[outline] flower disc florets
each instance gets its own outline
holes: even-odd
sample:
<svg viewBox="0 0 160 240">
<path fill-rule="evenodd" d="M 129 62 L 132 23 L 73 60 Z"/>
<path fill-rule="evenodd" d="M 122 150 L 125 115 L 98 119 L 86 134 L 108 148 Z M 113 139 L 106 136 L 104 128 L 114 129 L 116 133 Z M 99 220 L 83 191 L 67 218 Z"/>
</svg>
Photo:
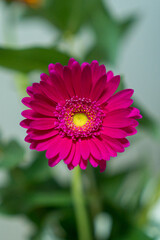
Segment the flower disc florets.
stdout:
<svg viewBox="0 0 160 240">
<path fill-rule="evenodd" d="M 64 105 L 58 104 L 56 108 L 57 111 L 55 115 L 56 115 L 57 119 L 56 124 L 56 128 L 59 129 L 61 135 L 64 136 L 66 135 L 72 137 L 73 141 L 79 138 L 87 138 L 87 137 L 100 135 L 100 131 L 99 131 L 102 125 L 104 114 L 99 105 L 94 100 L 93 103 L 90 99 L 84 98 L 80 98 L 76 97 L 74 97 L 69 100 L 67 99 Z"/>
</svg>

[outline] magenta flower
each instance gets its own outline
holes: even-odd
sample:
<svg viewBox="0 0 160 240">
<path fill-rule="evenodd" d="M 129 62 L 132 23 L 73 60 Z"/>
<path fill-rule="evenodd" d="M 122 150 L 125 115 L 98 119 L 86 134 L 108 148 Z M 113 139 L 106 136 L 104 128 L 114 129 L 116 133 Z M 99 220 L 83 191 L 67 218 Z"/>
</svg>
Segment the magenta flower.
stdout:
<svg viewBox="0 0 160 240">
<path fill-rule="evenodd" d="M 27 128 L 27 134 L 25 141 L 30 143 L 30 148 L 38 151 L 42 151 L 46 150 L 46 157 L 49 159 L 48 164 L 52 167 L 57 165 L 62 159 L 70 170 L 79 165 L 81 169 L 86 169 L 89 160 L 93 167 L 99 166 L 102 173 L 106 168 L 106 162 L 112 157 L 116 157 L 118 152 L 124 152 L 125 148 L 130 145 L 126 137 L 138 133 L 135 127 L 139 126 L 136 120 L 142 117 L 138 109 L 130 106 L 133 102 L 132 97 L 134 90 L 128 89 L 115 93 L 120 83 L 120 75 L 114 76 L 112 71 L 106 72 L 105 65 L 99 65 L 97 61 L 93 61 L 91 64 L 85 63 L 81 65 L 72 58 L 69 61 L 68 66 L 63 66 L 59 63 L 49 65 L 49 75 L 44 73 L 40 75 L 41 80 L 40 83 L 34 83 L 26 89 L 29 96 L 22 99 L 23 104 L 30 108 L 22 112 L 22 116 L 27 118 L 20 123 L 22 127 Z"/>
</svg>

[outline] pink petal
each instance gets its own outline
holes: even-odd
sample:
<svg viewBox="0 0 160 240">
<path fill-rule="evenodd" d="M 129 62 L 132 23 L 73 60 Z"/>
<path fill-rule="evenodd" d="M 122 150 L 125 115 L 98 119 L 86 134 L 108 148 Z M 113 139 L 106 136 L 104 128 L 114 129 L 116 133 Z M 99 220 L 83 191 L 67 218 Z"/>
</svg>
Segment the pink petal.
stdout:
<svg viewBox="0 0 160 240">
<path fill-rule="evenodd" d="M 72 140 L 68 138 L 65 138 L 64 141 L 62 148 L 59 155 L 61 159 L 65 159 L 67 157 L 71 150 L 73 143 L 72 145 Z"/>
<path fill-rule="evenodd" d="M 48 165 L 51 167 L 53 167 L 57 165 L 61 160 L 62 159 L 58 156 L 60 155 L 55 156 L 55 157 L 48 160 Z"/>
<path fill-rule="evenodd" d="M 111 111 L 112 110 L 120 108 L 126 108 L 130 106 L 133 102 L 134 101 L 129 98 L 133 95 L 134 91 L 135 90 L 130 89 L 127 89 L 123 90 L 113 95 L 107 102 L 107 106 L 106 108 Z"/>
<path fill-rule="evenodd" d="M 30 103 L 32 100 L 32 98 L 30 97 L 24 97 L 21 102 L 26 106 L 30 108 Z"/>
<path fill-rule="evenodd" d="M 102 159 L 102 156 L 100 151 L 97 145 L 93 140 L 94 139 L 90 139 L 88 142 L 90 150 L 91 153 L 93 157 L 99 160 Z"/>
<path fill-rule="evenodd" d="M 71 68 L 74 62 L 75 62 L 77 61 L 73 58 L 70 58 L 68 63 L 68 67 Z"/>
<path fill-rule="evenodd" d="M 27 118 L 33 120 L 38 120 L 44 117 L 44 116 L 40 114 L 35 112 L 35 111 L 28 109 L 26 110 L 25 110 L 20 114 L 25 118 Z"/>
<path fill-rule="evenodd" d="M 58 135 L 54 138 L 53 139 L 52 144 L 50 146 L 47 150 L 46 154 L 46 158 L 47 158 L 49 159 L 54 157 L 62 151 L 64 144 L 64 139 L 60 136 Z"/>
<path fill-rule="evenodd" d="M 39 130 L 47 130 L 55 127 L 55 120 L 51 118 L 44 118 L 40 120 L 35 120 L 31 121 L 30 126 L 31 128 Z"/>
<path fill-rule="evenodd" d="M 79 63 L 78 62 L 74 62 L 72 66 L 72 83 L 74 90 L 75 94 L 79 97 L 83 96 L 81 94 L 81 68 Z"/>
<path fill-rule="evenodd" d="M 54 70 L 55 68 L 55 64 L 51 63 L 48 65 L 48 71 L 50 75 L 50 71 Z"/>
<path fill-rule="evenodd" d="M 24 121 L 23 119 L 20 123 L 20 126 L 24 128 L 29 128 L 30 124 L 32 121 L 33 120 L 26 119 Z"/>
<path fill-rule="evenodd" d="M 131 105 L 133 104 L 133 100 L 131 99 L 124 99 L 126 98 L 122 99 L 116 102 L 110 103 L 112 104 L 107 104 L 106 110 L 107 109 L 108 111 L 112 111 L 118 109 L 127 108 Z"/>
<path fill-rule="evenodd" d="M 29 143 L 32 143 L 34 141 L 29 137 L 31 136 L 27 135 L 24 140 L 25 141 Z"/>
<path fill-rule="evenodd" d="M 33 83 L 32 85 L 33 93 L 35 94 L 39 94 L 44 95 L 43 90 L 40 84 L 41 83 Z M 47 74 L 47 76 L 48 76 L 48 75 Z"/>
<path fill-rule="evenodd" d="M 124 150 L 125 150 L 123 146 L 120 142 L 118 138 L 118 140 L 114 138 L 113 138 L 103 135 L 103 136 L 108 144 L 111 146 L 114 151 L 119 152 L 124 152 Z"/>
<path fill-rule="evenodd" d="M 108 151 L 110 156 L 112 157 L 116 157 L 117 155 L 117 151 L 116 151 L 110 146 L 106 140 L 104 135 L 102 135 L 102 138 L 104 142 L 104 146 L 107 150 Z"/>
<path fill-rule="evenodd" d="M 59 133 L 55 130 L 49 129 L 51 130 L 45 130 L 41 131 L 37 130 L 32 130 L 32 133 L 30 133 L 30 138 L 34 140 L 41 140 L 49 138 L 57 135 Z"/>
<path fill-rule="evenodd" d="M 75 167 L 71 164 L 68 164 L 67 166 L 69 170 L 73 170 L 74 168 Z"/>
<path fill-rule="evenodd" d="M 137 130 L 133 127 L 129 127 L 131 126 L 127 127 L 123 128 L 123 129 L 127 134 L 127 136 L 135 135 L 137 132 Z"/>
<path fill-rule="evenodd" d="M 75 153 L 74 157 L 72 161 L 72 164 L 75 168 L 78 164 L 79 166 L 80 158 L 80 146 L 79 142 L 76 142 L 76 146 Z"/>
<path fill-rule="evenodd" d="M 72 84 L 72 73 L 70 69 L 70 68 L 65 66 L 64 69 L 63 73 L 64 83 L 69 95 L 71 98 L 75 95 L 74 90 Z"/>
<path fill-rule="evenodd" d="M 66 164 L 70 164 L 71 163 L 73 159 L 75 154 L 76 144 L 75 145 L 73 142 L 72 147 L 68 156 L 64 159 L 64 163 Z"/>
<path fill-rule="evenodd" d="M 89 65 L 89 63 L 87 62 L 83 62 L 81 65 L 81 73 L 85 67 Z"/>
<path fill-rule="evenodd" d="M 32 150 L 35 150 L 37 145 L 37 142 L 32 142 L 30 146 L 31 151 Z"/>
<path fill-rule="evenodd" d="M 58 93 L 65 99 L 67 99 L 69 97 L 68 93 L 64 87 L 64 83 L 63 79 L 59 76 L 55 70 L 52 70 L 50 73 L 50 77 L 52 81 L 52 83 L 54 87 L 57 92 Z"/>
<path fill-rule="evenodd" d="M 106 85 L 106 75 L 105 75 L 101 77 L 96 83 L 94 87 L 91 92 L 90 96 L 92 100 L 97 101 L 99 99 L 103 92 Z"/>
<path fill-rule="evenodd" d="M 135 119 L 141 119 L 142 117 L 141 113 L 140 115 L 140 110 L 134 107 L 130 107 L 129 110 L 130 108 L 131 112 L 129 116 Z"/>
<path fill-rule="evenodd" d="M 99 165 L 97 159 L 96 159 L 91 155 L 90 154 L 89 160 L 91 164 L 93 167 L 97 167 Z"/>
<path fill-rule="evenodd" d="M 105 160 L 110 160 L 109 152 L 107 150 L 104 145 L 104 144 L 103 140 L 98 138 L 94 138 L 93 141 L 95 143 L 99 150 L 102 156 L 102 159 Z"/>
<path fill-rule="evenodd" d="M 127 135 L 126 131 L 122 130 L 123 129 L 113 128 L 105 127 L 101 130 L 102 134 L 109 136 L 113 138 L 123 138 L 127 136 Z"/>
<path fill-rule="evenodd" d="M 26 90 L 27 94 L 32 97 L 33 95 L 33 90 L 31 86 L 28 86 Z"/>
<path fill-rule="evenodd" d="M 105 94 L 100 98 L 98 102 L 101 104 L 106 103 L 106 102 L 113 94 L 117 89 L 119 85 L 120 81 L 120 76 L 118 75 L 114 77 L 107 83 L 105 90 Z"/>
<path fill-rule="evenodd" d="M 47 83 L 50 83 L 50 79 L 48 75 L 46 73 L 42 73 L 40 76 L 41 81 L 43 82 L 43 81 Z"/>
<path fill-rule="evenodd" d="M 119 128 L 121 128 L 129 126 L 137 126 L 138 122 L 136 120 L 128 118 L 120 118 L 118 119 L 108 119 L 103 123 L 104 127 Z"/>
<path fill-rule="evenodd" d="M 93 84 L 95 84 L 99 78 L 99 65 L 98 61 L 94 60 L 94 62 L 93 60 L 91 64 L 90 64 L 92 72 L 92 77 L 93 75 L 92 79 L 93 77 Z"/>
<path fill-rule="evenodd" d="M 80 151 L 83 159 L 86 160 L 89 158 L 90 151 L 89 148 L 88 140 L 82 140 L 80 143 Z"/>
<path fill-rule="evenodd" d="M 59 75 L 62 79 L 63 77 L 63 65 L 59 63 L 56 63 L 54 69 Z"/>
<path fill-rule="evenodd" d="M 93 60 L 91 64 L 90 64 L 92 72 L 92 77 L 93 75 L 92 79 L 93 77 L 93 84 L 94 86 L 97 81 L 99 79 L 104 75 L 106 74 L 106 70 L 105 65 L 100 65 L 100 67 L 98 61 L 94 60 L 94 62 Z"/>
<path fill-rule="evenodd" d="M 116 110 L 108 113 L 104 119 L 103 122 L 103 126 L 109 127 L 118 128 L 126 127 L 132 125 L 137 124 L 137 121 L 128 117 L 130 113 L 131 110 L 129 109 L 118 109 L 120 110 Z"/>
<path fill-rule="evenodd" d="M 112 71 L 108 71 L 107 74 L 107 82 L 108 82 L 114 77 L 114 73 Z"/>
<path fill-rule="evenodd" d="M 115 94 L 108 100 L 108 104 L 110 104 L 114 102 L 118 101 L 122 99 L 127 99 L 131 98 L 134 92 L 134 90 L 132 89 L 127 89 L 120 91 Z"/>
<path fill-rule="evenodd" d="M 51 106 L 50 106 L 44 102 L 42 101 L 32 101 L 30 104 L 31 108 L 35 111 L 43 115 L 51 117 L 55 117 L 54 116 L 55 107 Z"/>
<path fill-rule="evenodd" d="M 92 85 L 92 78 L 91 69 L 88 63 L 84 68 L 82 72 L 81 79 L 81 87 L 82 97 L 88 97 L 90 93 Z"/>
<path fill-rule="evenodd" d="M 39 151 L 44 151 L 48 149 L 53 143 L 54 138 L 55 138 L 57 137 L 53 137 L 47 140 L 43 140 L 35 142 L 37 143 L 36 150 Z"/>
<path fill-rule="evenodd" d="M 104 64 L 103 64 L 99 66 L 99 71 L 98 78 L 100 78 L 105 75 L 106 75 L 106 68 Z"/>
<path fill-rule="evenodd" d="M 99 162 L 100 172 L 104 172 L 106 168 L 106 161 L 104 160 L 100 160 Z"/>
<path fill-rule="evenodd" d="M 53 86 L 54 85 L 50 85 L 45 82 L 42 82 L 40 83 L 43 88 L 43 91 L 46 96 L 56 103 L 59 101 L 61 101 L 63 98 L 59 95 L 61 94 L 58 94 L 56 90 Z"/>
<path fill-rule="evenodd" d="M 130 142 L 127 140 L 129 139 L 123 138 L 117 140 L 125 147 L 125 148 L 130 146 Z"/>
<path fill-rule="evenodd" d="M 84 158 L 81 158 L 80 163 L 79 165 L 82 170 L 85 170 L 87 167 L 88 161 L 83 159 Z"/>
<path fill-rule="evenodd" d="M 51 75 L 53 70 L 57 72 L 58 75 L 62 78 L 63 78 L 63 65 L 59 64 L 61 63 L 52 64 L 53 63 L 49 64 L 48 69 L 50 75 Z"/>
</svg>

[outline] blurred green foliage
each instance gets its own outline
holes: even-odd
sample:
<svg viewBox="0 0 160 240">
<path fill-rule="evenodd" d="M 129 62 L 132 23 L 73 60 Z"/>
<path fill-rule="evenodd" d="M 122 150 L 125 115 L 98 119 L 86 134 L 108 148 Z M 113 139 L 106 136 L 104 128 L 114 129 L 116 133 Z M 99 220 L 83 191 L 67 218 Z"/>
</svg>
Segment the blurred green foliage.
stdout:
<svg viewBox="0 0 160 240">
<path fill-rule="evenodd" d="M 60 61 L 63 65 L 64 64 L 69 60 L 69 57 L 65 54 L 59 51 L 55 48 L 47 48 L 31 47 L 33 48 L 21 49 L 12 49 L 0 48 L 0 57 L 1 55 L 0 61 L 0 65 L 4 67 L 26 73 L 28 73 L 34 70 L 40 70 L 46 72 L 48 71 L 48 63 L 51 62 L 55 63 Z"/>
<path fill-rule="evenodd" d="M 35 230 L 32 236 L 30 235 L 30 240 L 41 240 L 50 239 L 73 240 L 78 239 L 76 220 L 70 189 L 70 182 L 67 184 L 59 182 L 56 175 L 48 166 L 44 153 L 33 153 L 28 164 L 23 147 L 17 142 L 12 140 L 7 143 L 0 139 L 0 168 L 7 172 L 8 180 L 6 184 L 0 188 L 1 196 L 0 212 L 3 214 L 14 215 L 23 215 L 33 223 Z M 99 0 L 53 0 L 48 0 L 39 8 L 24 8 L 21 21 L 31 17 L 40 18 L 46 20 L 58 30 L 59 34 L 58 40 L 54 42 L 52 47 L 33 47 L 22 49 L 18 48 L 14 49 L 10 48 L 0 47 L 0 65 L 6 68 L 27 74 L 35 70 L 47 72 L 47 67 L 50 62 L 60 62 L 63 64 L 67 64 L 70 54 L 60 50 L 60 41 L 68 41 L 68 37 L 75 38 L 81 30 L 87 26 L 95 36 L 95 41 L 92 47 L 85 52 L 83 58 L 76 60 L 85 61 L 91 61 L 96 59 L 102 62 L 113 64 L 115 63 L 119 48 L 125 35 L 135 21 L 134 16 L 122 21 L 112 16 L 109 9 L 105 6 L 103 1 Z M 93 169 L 89 166 L 87 170 L 83 173 L 83 179 L 87 212 L 91 224 L 93 240 L 147 240 L 156 239 L 148 236 L 145 230 L 147 222 L 147 215 L 150 209 L 159 197 L 160 193 L 156 190 L 159 194 L 154 201 L 149 197 L 147 203 L 142 201 L 144 190 L 150 179 L 150 174 L 147 167 L 140 158 L 137 163 L 128 169 L 124 168 L 116 173 L 112 173 L 100 174 L 98 169 Z M 107 213 L 111 216 L 112 222 L 112 226 L 108 237 L 96 234 L 95 231 L 95 219 L 102 213 Z M 135 106 L 142 109 L 143 118 L 140 122 L 140 127 L 153 134 L 157 129 L 157 124 L 155 120 L 150 117 L 135 100 Z M 125 89 L 125 81 L 122 79 L 119 90 Z M 7 7 L 12 8 L 12 3 Z M 104 226 L 108 223 L 103 222 Z"/>
</svg>

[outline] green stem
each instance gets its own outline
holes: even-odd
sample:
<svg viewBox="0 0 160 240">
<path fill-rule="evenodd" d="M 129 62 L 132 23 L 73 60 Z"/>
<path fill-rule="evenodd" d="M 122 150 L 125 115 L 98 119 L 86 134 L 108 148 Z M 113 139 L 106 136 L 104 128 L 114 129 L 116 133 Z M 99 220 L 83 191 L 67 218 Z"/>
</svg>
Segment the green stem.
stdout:
<svg viewBox="0 0 160 240">
<path fill-rule="evenodd" d="M 82 187 L 81 175 L 80 168 L 78 167 L 76 167 L 73 172 L 72 185 L 72 193 L 73 201 L 75 212 L 77 224 L 79 240 L 92 240 L 91 231 L 89 221 L 85 204 L 84 193 Z"/>
<path fill-rule="evenodd" d="M 92 217 L 94 219 L 98 214 L 102 212 L 102 205 L 101 196 L 98 189 L 97 184 L 95 177 L 94 170 L 93 172 L 93 168 L 92 166 L 88 166 L 87 173 L 88 173 L 88 177 L 90 182 L 90 187 L 89 192 L 90 200 L 89 198 L 90 202 L 90 205 Z"/>
</svg>

